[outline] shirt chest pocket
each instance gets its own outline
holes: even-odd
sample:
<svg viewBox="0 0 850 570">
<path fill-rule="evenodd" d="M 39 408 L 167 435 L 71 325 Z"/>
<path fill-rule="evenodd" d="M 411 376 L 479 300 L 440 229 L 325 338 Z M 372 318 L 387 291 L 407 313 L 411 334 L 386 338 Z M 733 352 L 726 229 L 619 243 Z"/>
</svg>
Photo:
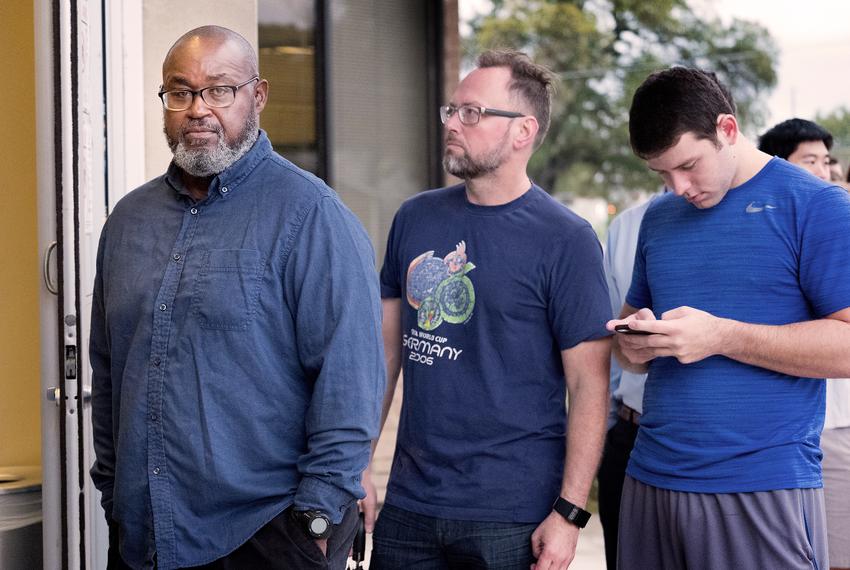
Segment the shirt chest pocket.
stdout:
<svg viewBox="0 0 850 570">
<path fill-rule="evenodd" d="M 229 250 L 208 250 L 204 255 L 200 270 L 195 279 L 192 301 L 192 312 L 202 328 L 217 330 L 245 330 L 252 320 L 256 310 L 265 261 L 259 251 L 250 249 L 231 249 Z"/>
</svg>

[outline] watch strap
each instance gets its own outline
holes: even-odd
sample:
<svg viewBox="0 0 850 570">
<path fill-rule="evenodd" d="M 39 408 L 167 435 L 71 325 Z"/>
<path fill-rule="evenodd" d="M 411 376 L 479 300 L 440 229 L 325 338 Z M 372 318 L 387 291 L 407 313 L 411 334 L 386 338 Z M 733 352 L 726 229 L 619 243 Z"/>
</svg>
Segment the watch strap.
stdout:
<svg viewBox="0 0 850 570">
<path fill-rule="evenodd" d="M 553 506 L 553 510 L 565 518 L 570 523 L 580 528 L 584 528 L 589 520 L 591 515 L 589 512 L 583 509 L 561 497 L 558 497 Z"/>
</svg>

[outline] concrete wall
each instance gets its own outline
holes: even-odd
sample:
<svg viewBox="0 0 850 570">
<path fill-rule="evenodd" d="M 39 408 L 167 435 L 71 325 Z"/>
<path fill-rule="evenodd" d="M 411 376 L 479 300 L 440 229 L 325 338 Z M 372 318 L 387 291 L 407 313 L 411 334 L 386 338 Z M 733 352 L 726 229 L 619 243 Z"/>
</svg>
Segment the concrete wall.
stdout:
<svg viewBox="0 0 850 570">
<path fill-rule="evenodd" d="M 0 465 L 39 465 L 41 452 L 40 412 L 39 329 L 40 254 L 37 244 L 36 201 L 35 102 L 34 14 L 32 0 L 1 0 L 0 5 L 0 21 L 4 24 L 0 36 L 0 66 L 6 79 L 3 104 L 0 108 L 0 123 L 3 135 L 0 139 L 0 170 L 3 186 L 3 203 L 0 209 L 0 336 Z"/>
</svg>

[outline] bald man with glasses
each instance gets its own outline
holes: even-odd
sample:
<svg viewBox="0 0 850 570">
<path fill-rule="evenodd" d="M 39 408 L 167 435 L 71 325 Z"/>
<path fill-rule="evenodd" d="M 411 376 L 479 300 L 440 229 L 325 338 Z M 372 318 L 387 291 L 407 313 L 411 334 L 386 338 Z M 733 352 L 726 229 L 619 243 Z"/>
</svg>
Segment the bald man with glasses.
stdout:
<svg viewBox="0 0 850 570">
<path fill-rule="evenodd" d="M 93 424 L 96 461 L 90 473 L 100 492 L 110 531 L 109 568 L 304 569 L 344 569 L 357 526 L 356 500 L 364 495 L 360 480 L 378 424 L 384 379 L 378 283 L 370 241 L 359 222 L 325 183 L 276 154 L 257 120 L 267 101 L 268 85 L 259 73 L 255 51 L 242 36 L 224 27 L 206 26 L 189 31 L 177 40 L 166 56 L 159 96 L 163 103 L 164 133 L 174 157 L 166 173 L 128 194 L 116 205 L 103 230 L 98 253 L 90 347 L 93 376 Z"/>
<path fill-rule="evenodd" d="M 371 569 L 513 568 L 564 569 L 572 561 L 580 528 L 587 524 L 586 499 L 599 462 L 606 422 L 609 354 L 609 338 L 603 324 L 611 313 L 599 244 L 592 227 L 529 180 L 526 165 L 548 129 L 553 75 L 518 52 L 486 52 L 479 57 L 477 67 L 460 84 L 448 104 L 440 108 L 445 143 L 444 168 L 464 183 L 419 194 L 402 205 L 393 222 L 381 275 L 384 338 L 389 386 L 383 403 L 385 420 L 399 374 L 403 369 L 404 387 L 399 432 L 386 500 L 375 525 Z M 369 482 L 363 507 L 369 529 L 376 516 L 375 488 Z M 569 418 L 564 407 L 567 391 L 570 397 Z"/>
</svg>

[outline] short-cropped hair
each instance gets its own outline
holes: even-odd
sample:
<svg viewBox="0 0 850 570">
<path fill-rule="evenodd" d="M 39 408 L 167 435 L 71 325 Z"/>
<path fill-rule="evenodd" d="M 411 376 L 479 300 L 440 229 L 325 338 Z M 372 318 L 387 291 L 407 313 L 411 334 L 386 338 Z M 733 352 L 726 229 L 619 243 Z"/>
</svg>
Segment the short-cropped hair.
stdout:
<svg viewBox="0 0 850 570">
<path fill-rule="evenodd" d="M 541 144 L 550 126 L 551 114 L 551 102 L 557 79 L 555 75 L 546 67 L 533 62 L 528 55 L 522 52 L 510 50 L 489 50 L 479 55 L 476 63 L 478 68 L 505 67 L 510 70 L 512 79 L 509 88 L 513 93 L 530 106 L 539 126 L 535 141 L 535 148 Z"/>
<path fill-rule="evenodd" d="M 811 141 L 822 141 L 828 150 L 831 150 L 833 143 L 833 137 L 827 130 L 814 122 L 798 118 L 792 118 L 778 124 L 767 131 L 759 138 L 759 150 L 771 155 L 786 159 L 796 150 L 800 143 Z"/>
<path fill-rule="evenodd" d="M 699 139 L 707 139 L 717 144 L 717 119 L 722 114 L 735 114 L 735 103 L 727 87 L 722 84 L 714 73 L 696 68 L 674 67 L 650 75 L 634 93 L 629 115 L 629 129 L 631 146 L 636 155 L 645 159 L 655 157 L 673 146 L 683 134 L 691 132 Z"/>
</svg>

